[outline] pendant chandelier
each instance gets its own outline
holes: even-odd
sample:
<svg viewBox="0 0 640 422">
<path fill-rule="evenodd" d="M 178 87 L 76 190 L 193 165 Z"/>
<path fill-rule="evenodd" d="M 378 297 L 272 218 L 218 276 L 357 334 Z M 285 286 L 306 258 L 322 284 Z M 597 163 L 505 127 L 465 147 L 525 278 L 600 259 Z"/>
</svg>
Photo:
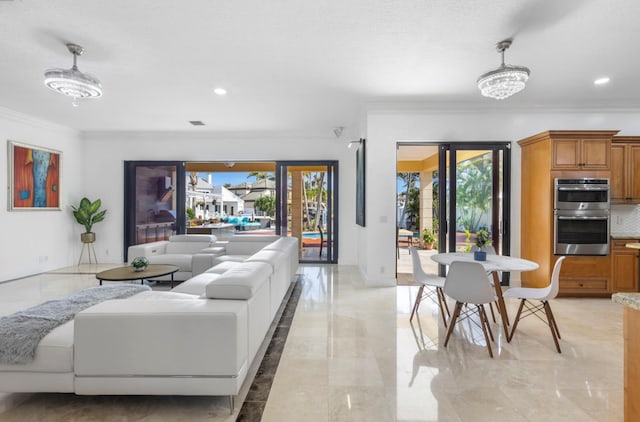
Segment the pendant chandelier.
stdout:
<svg viewBox="0 0 640 422">
<path fill-rule="evenodd" d="M 530 70 L 526 67 L 520 66 L 506 65 L 504 59 L 504 51 L 510 47 L 512 40 L 508 39 L 502 41 L 497 44 L 496 49 L 501 54 L 502 62 L 499 68 L 488 72 L 478 78 L 477 84 L 483 96 L 501 100 L 509 97 L 523 90 L 530 74 Z"/>
<path fill-rule="evenodd" d="M 72 98 L 72 103 L 75 107 L 79 105 L 79 100 L 84 99 L 98 98 L 102 96 L 102 89 L 100 81 L 95 77 L 89 74 L 79 71 L 77 67 L 77 57 L 81 55 L 84 51 L 83 47 L 72 43 L 65 44 L 69 51 L 73 56 L 73 67 L 70 69 L 58 69 L 60 68 L 49 69 L 44 73 L 45 79 L 44 83 L 47 87 L 59 93 Z"/>
</svg>

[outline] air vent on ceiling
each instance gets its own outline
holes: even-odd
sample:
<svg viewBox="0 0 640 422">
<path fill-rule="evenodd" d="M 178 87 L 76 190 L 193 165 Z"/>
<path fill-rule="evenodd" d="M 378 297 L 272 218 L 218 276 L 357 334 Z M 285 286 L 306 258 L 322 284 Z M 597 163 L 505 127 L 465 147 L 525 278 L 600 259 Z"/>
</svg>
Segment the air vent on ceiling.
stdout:
<svg viewBox="0 0 640 422">
<path fill-rule="evenodd" d="M 190 121 L 189 123 L 194 126 L 203 126 L 205 125 L 204 122 L 200 121 Z"/>
</svg>

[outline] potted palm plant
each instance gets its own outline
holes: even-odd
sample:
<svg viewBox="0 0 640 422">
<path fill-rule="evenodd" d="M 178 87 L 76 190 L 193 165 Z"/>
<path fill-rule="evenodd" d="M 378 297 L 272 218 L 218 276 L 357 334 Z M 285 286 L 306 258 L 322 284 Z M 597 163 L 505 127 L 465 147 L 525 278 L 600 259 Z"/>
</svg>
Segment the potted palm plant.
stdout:
<svg viewBox="0 0 640 422">
<path fill-rule="evenodd" d="M 95 240 L 95 233 L 92 232 L 92 225 L 103 220 L 106 213 L 106 210 L 99 211 L 101 204 L 100 198 L 92 202 L 87 197 L 82 198 L 78 207 L 72 206 L 73 210 L 73 215 L 78 223 L 84 226 L 86 232 L 81 234 L 81 241 L 84 243 L 93 243 Z"/>
<path fill-rule="evenodd" d="M 490 241 L 489 233 L 485 230 L 482 229 L 477 231 L 476 236 L 475 242 L 476 242 L 477 249 L 474 253 L 474 259 L 478 261 L 486 261 L 486 252 L 484 249 L 485 246 L 491 244 L 491 239 Z"/>
</svg>

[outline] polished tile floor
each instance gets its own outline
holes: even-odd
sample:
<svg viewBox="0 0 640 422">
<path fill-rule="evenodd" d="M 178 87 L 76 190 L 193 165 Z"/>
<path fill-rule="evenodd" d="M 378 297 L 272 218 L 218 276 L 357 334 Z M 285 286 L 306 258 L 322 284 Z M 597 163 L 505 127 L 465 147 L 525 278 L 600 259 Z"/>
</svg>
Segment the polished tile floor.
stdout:
<svg viewBox="0 0 640 422">
<path fill-rule="evenodd" d="M 623 370 L 622 307 L 606 299 L 557 299 L 552 303 L 562 336 L 562 354 L 556 354 L 548 327 L 535 318 L 523 320 L 512 343 L 507 343 L 495 323 L 495 359 L 489 359 L 481 332 L 472 323 L 463 324 L 455 332 L 447 349 L 442 348 L 444 330 L 435 305 L 429 302 L 422 303 L 419 317 L 411 325 L 407 319 L 418 287 L 365 288 L 357 267 L 310 265 L 301 267 L 304 283 L 292 324 L 261 421 L 487 421 L 623 421 Z M 38 394 L 32 396 L 8 395 L 0 402 L 0 421 L 144 420 L 149 421 L 234 421 L 240 404 L 233 416 L 225 409 L 226 401 L 208 398 L 86 397 L 67 394 Z M 49 273 L 0 285 L 0 316 L 96 284 L 91 267 L 86 274 Z M 515 314 L 515 303 L 508 303 L 510 314 Z"/>
</svg>

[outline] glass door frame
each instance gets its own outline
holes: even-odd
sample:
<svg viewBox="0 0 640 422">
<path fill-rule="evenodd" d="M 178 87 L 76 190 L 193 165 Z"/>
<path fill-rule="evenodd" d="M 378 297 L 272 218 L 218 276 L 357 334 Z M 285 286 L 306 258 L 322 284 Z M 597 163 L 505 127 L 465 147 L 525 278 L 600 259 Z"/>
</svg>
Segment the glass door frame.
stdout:
<svg viewBox="0 0 640 422">
<path fill-rule="evenodd" d="M 327 242 L 327 260 L 301 260 L 300 263 L 322 263 L 337 264 L 339 247 L 338 243 L 339 213 L 339 171 L 338 160 L 311 160 L 291 161 L 287 160 L 285 161 L 276 161 L 276 169 L 275 173 L 276 181 L 276 234 L 282 236 L 287 236 L 288 226 L 288 192 L 287 175 L 289 167 L 320 166 L 327 167 L 327 212 L 328 216 L 325 237 L 333 240 Z"/>
<path fill-rule="evenodd" d="M 135 244 L 136 232 L 136 171 L 137 167 L 150 167 L 154 166 L 165 167 L 176 166 L 176 186 L 175 190 L 176 200 L 176 216 L 175 229 L 177 234 L 184 234 L 186 229 L 186 207 L 185 203 L 186 193 L 186 163 L 182 161 L 124 161 L 124 217 L 123 252 L 124 262 L 128 261 L 128 247 Z"/>
<path fill-rule="evenodd" d="M 446 182 L 439 184 L 439 198 L 443 198 L 439 202 L 440 227 L 446 227 L 439 234 L 439 253 L 456 252 L 456 188 L 457 184 L 456 171 L 447 172 L 447 168 L 452 169 L 457 169 L 457 151 L 479 151 L 483 150 L 492 151 L 492 163 L 499 162 L 499 152 L 503 151 L 502 164 L 502 175 L 499 166 L 492 165 L 492 195 L 493 201 L 491 222 L 493 227 L 498 227 L 500 234 L 493 233 L 493 241 L 499 236 L 501 241 L 500 247 L 503 255 L 510 256 L 511 218 L 511 142 L 466 142 L 464 143 L 441 143 L 439 149 L 439 180 Z M 502 197 L 502 223 L 500 224 L 500 212 L 495 205 L 500 193 Z M 502 285 L 509 285 L 509 273 L 503 273 Z M 440 276 L 445 276 L 445 266 L 440 265 Z M 502 192 L 498 182 L 502 176 Z M 447 152 L 449 152 L 449 159 L 447 163 Z M 447 186 L 450 190 L 447 196 Z"/>
</svg>

